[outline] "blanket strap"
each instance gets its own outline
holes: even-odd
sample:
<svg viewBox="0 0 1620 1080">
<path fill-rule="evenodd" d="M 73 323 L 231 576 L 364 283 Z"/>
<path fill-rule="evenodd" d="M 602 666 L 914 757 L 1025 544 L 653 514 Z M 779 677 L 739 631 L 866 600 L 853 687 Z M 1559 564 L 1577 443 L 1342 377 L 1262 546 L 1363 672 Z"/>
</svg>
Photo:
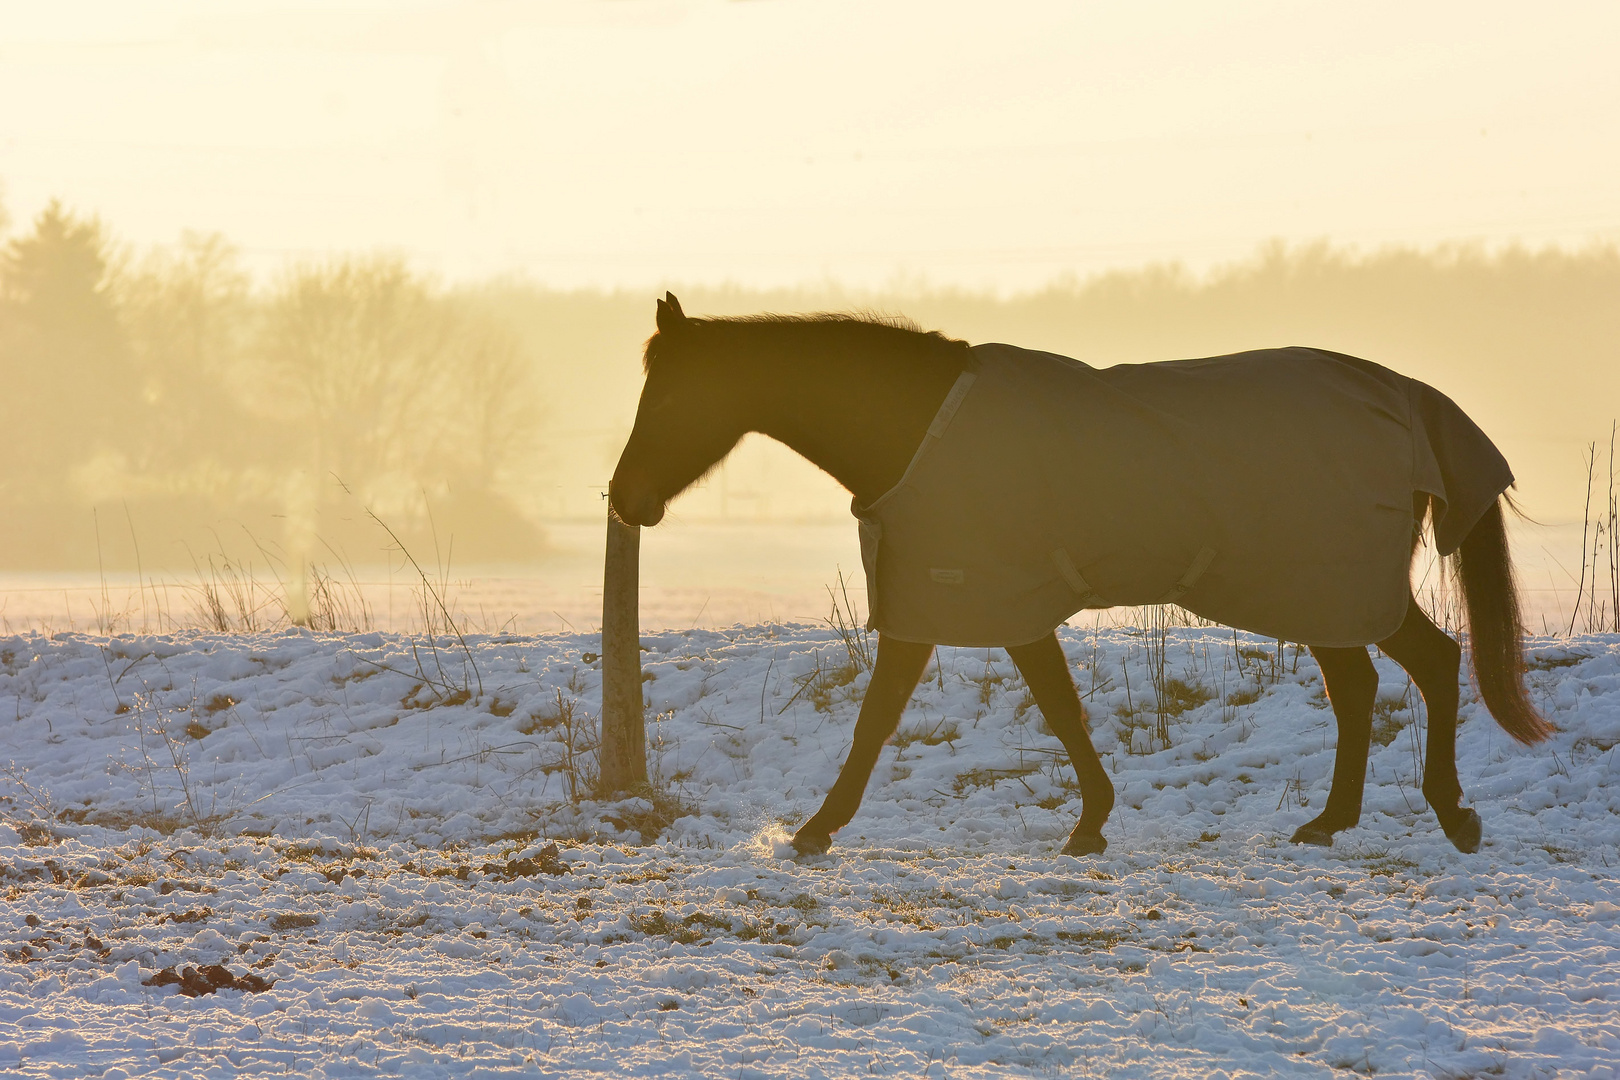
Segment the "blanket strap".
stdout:
<svg viewBox="0 0 1620 1080">
<path fill-rule="evenodd" d="M 1212 562 L 1216 554 L 1214 550 L 1206 546 L 1201 548 L 1191 564 L 1175 582 L 1172 588 L 1157 602 L 1161 604 L 1173 603 L 1190 590 Z"/>
<path fill-rule="evenodd" d="M 972 386 L 976 378 L 976 373 L 968 369 L 960 374 L 938 410 L 927 431 L 927 436 L 936 439 L 941 438 Z"/>
<path fill-rule="evenodd" d="M 935 443 L 942 438 L 976 379 L 976 373 L 972 370 L 963 370 L 942 403 L 901 477 L 893 487 L 865 507 L 861 507 L 857 499 L 852 504 L 853 511 L 857 517 L 873 511 L 894 493 L 906 485 L 913 473 Z"/>
<path fill-rule="evenodd" d="M 1050 552 L 1050 557 L 1059 573 L 1070 587 L 1078 594 L 1082 607 L 1091 608 L 1099 608 L 1112 606 L 1108 602 L 1102 599 L 1078 571 L 1067 552 L 1060 547 Z"/>
</svg>

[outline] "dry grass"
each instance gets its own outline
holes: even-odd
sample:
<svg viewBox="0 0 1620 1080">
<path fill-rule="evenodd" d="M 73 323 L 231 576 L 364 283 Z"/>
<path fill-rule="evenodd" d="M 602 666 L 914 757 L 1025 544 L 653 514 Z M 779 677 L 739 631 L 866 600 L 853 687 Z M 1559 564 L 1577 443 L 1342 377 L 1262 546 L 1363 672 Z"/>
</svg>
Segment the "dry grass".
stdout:
<svg viewBox="0 0 1620 1080">
<path fill-rule="evenodd" d="M 1214 692 L 1200 683 L 1190 683 L 1174 676 L 1165 679 L 1159 688 L 1156 701 L 1158 714 L 1168 718 L 1177 717 L 1208 702 L 1214 698 Z"/>
<path fill-rule="evenodd" d="M 839 638 L 846 651 L 849 666 L 857 672 L 871 670 L 875 661 L 875 647 L 871 640 L 870 635 L 849 597 L 846 581 L 840 569 L 837 574 L 837 586 L 827 586 L 827 591 L 832 603 L 831 613 L 826 621 Z"/>
<path fill-rule="evenodd" d="M 482 675 L 450 603 L 449 554 L 435 551 L 437 577 L 430 577 L 391 527 L 368 507 L 366 514 L 391 539 L 395 550 L 413 570 L 418 580 L 416 589 L 422 632 L 412 644 L 415 675 L 431 693 L 447 698 L 481 699 L 484 693 Z M 454 656 L 455 648 L 439 649 L 440 637 L 454 640 L 460 654 L 459 662 Z"/>
<path fill-rule="evenodd" d="M 902 728 L 896 732 L 892 739 L 893 744 L 902 751 L 916 742 L 929 747 L 945 744 L 952 744 L 962 736 L 958 721 L 941 717 L 943 718 L 931 725 Z"/>
<path fill-rule="evenodd" d="M 1400 696 L 1380 696 L 1374 702 L 1371 735 L 1372 742 L 1381 747 L 1390 745 L 1406 725 L 1403 715 L 1409 720 L 1411 708 L 1411 687 L 1409 684 Z"/>
<path fill-rule="evenodd" d="M 1592 506 L 1599 452 L 1597 442 L 1589 443 L 1585 453 L 1587 468 L 1586 494 L 1583 512 L 1582 566 L 1568 633 L 1573 634 L 1578 623 L 1586 633 L 1620 633 L 1620 492 L 1616 483 L 1616 425 L 1612 425 L 1607 457 L 1607 506 L 1599 506 L 1595 513 Z"/>
<path fill-rule="evenodd" d="M 818 712 L 829 712 L 840 699 L 849 695 L 837 693 L 844 688 L 850 686 L 863 669 L 853 660 L 847 659 L 840 663 L 827 662 L 820 652 L 815 655 L 812 670 L 794 678 L 795 692 L 778 710 L 779 716 L 800 700 L 808 701 Z"/>
<path fill-rule="evenodd" d="M 329 632 L 364 632 L 374 629 L 374 614 L 362 591 L 354 567 L 340 553 L 332 551 L 342 574 L 341 578 L 318 563 L 308 566 L 306 625 L 313 630 Z"/>
<path fill-rule="evenodd" d="M 533 712 L 518 729 L 522 734 L 555 733 L 557 747 L 537 768 L 546 775 L 560 774 L 564 779 L 568 801 L 576 803 L 596 787 L 597 777 L 594 755 L 600 744 L 598 719 L 581 708 L 578 694 L 585 688 L 576 672 L 571 676 L 566 688 L 554 688 L 554 701 Z"/>
<path fill-rule="evenodd" d="M 252 633 L 271 628 L 287 620 L 286 590 L 272 587 L 258 580 L 253 563 L 232 559 L 223 552 L 208 555 L 205 565 L 192 556 L 196 580 L 183 586 L 193 597 L 193 620 L 206 628 L 221 633 Z"/>
</svg>

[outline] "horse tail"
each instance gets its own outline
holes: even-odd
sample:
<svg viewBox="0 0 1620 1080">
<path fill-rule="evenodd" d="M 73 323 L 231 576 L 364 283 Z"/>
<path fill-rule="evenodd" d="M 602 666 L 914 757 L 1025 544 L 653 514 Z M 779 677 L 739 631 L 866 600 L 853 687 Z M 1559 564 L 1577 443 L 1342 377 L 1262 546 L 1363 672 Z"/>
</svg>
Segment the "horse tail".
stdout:
<svg viewBox="0 0 1620 1080">
<path fill-rule="evenodd" d="M 1555 730 L 1530 702 L 1524 686 L 1525 660 L 1522 644 L 1523 630 L 1514 571 L 1507 542 L 1500 499 L 1493 502 L 1462 541 L 1453 560 L 1466 607 L 1473 670 L 1477 686 L 1488 711 L 1511 737 L 1527 745 L 1544 740 Z"/>
</svg>

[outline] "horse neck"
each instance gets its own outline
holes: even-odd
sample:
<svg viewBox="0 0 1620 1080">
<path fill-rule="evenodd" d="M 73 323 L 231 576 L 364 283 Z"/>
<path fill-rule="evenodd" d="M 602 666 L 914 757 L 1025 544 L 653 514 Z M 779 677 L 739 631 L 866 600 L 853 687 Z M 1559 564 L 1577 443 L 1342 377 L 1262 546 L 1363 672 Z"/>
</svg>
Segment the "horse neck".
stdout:
<svg viewBox="0 0 1620 1080">
<path fill-rule="evenodd" d="M 899 481 L 961 369 L 934 355 L 893 353 L 879 347 L 864 353 L 845 349 L 811 350 L 786 349 L 765 361 L 781 374 L 763 389 L 761 416 L 752 428 L 785 444 L 834 477 L 864 505 L 875 500 Z"/>
</svg>

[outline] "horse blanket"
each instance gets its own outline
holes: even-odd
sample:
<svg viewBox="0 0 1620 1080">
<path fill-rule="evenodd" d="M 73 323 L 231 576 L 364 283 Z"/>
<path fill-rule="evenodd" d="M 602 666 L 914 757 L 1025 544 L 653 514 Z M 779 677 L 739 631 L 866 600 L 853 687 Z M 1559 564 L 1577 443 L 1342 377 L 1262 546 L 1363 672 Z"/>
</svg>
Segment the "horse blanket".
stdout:
<svg viewBox="0 0 1620 1080">
<path fill-rule="evenodd" d="M 1408 606 L 1410 554 L 1427 495 L 1438 549 L 1449 555 L 1513 479 L 1505 459 L 1482 431 L 1446 396 L 1422 383 L 1356 357 L 1299 347 L 1100 369 L 1054 354 L 989 343 L 972 349 L 973 360 L 949 393 L 899 483 L 869 505 L 855 504 L 869 594 L 869 627 L 902 640 L 963 646 L 1007 646 L 1036 641 L 1080 609 L 1173 602 L 1209 620 L 1306 645 L 1351 646 L 1381 641 L 1399 628 Z"/>
</svg>

